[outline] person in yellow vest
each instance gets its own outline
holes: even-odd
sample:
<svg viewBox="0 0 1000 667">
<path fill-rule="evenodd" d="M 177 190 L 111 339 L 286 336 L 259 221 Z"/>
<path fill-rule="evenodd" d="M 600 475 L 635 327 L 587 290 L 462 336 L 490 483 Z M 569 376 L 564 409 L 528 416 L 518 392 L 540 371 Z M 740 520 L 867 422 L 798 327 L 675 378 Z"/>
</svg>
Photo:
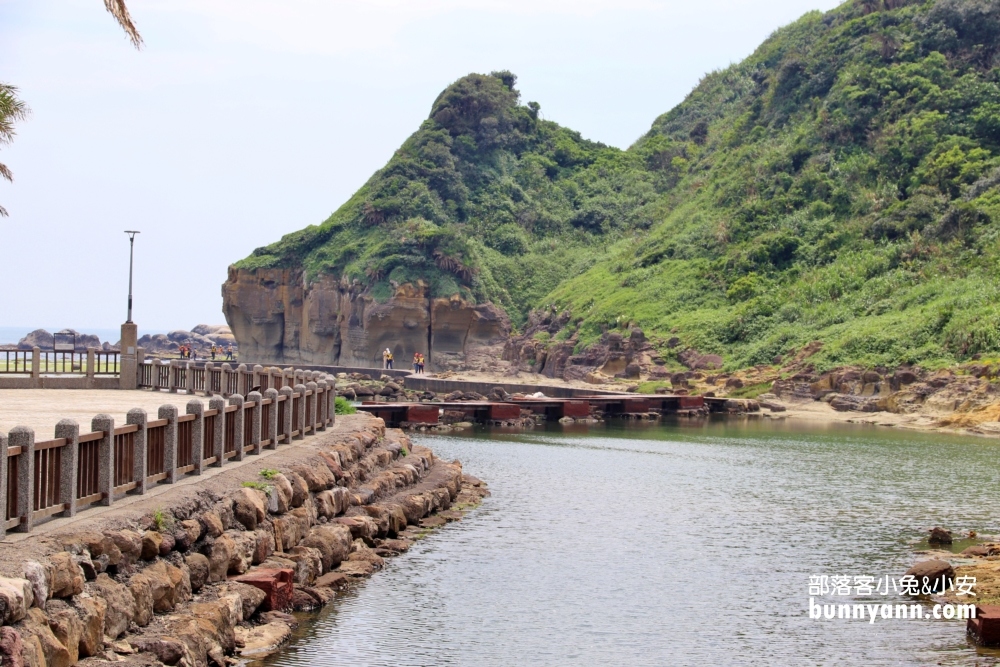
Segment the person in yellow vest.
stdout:
<svg viewBox="0 0 1000 667">
<path fill-rule="evenodd" d="M 386 361 L 387 369 L 393 369 L 393 356 L 391 351 L 387 348 L 386 352 L 387 354 Z"/>
</svg>

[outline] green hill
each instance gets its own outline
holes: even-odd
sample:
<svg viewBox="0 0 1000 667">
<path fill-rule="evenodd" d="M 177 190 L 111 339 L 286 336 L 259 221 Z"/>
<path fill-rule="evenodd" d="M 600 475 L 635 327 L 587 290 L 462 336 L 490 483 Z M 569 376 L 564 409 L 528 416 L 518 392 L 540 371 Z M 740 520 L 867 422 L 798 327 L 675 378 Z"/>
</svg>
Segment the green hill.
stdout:
<svg viewBox="0 0 1000 667">
<path fill-rule="evenodd" d="M 669 356 L 665 341 L 674 336 L 686 347 L 723 355 L 729 368 L 761 364 L 817 339 L 825 345 L 813 358 L 819 369 L 841 365 L 950 364 L 1000 347 L 1000 1 L 948 0 L 920 3 L 862 0 L 823 14 L 815 12 L 776 32 L 744 62 L 706 76 L 684 102 L 662 116 L 627 152 L 604 146 L 539 117 L 537 104 L 520 105 L 512 74 L 470 75 L 449 86 L 434 103 L 430 117 L 380 172 L 324 223 L 288 236 L 237 264 L 242 268 L 303 265 L 311 278 L 326 271 L 368 284 L 376 298 L 389 298 L 392 283 L 427 280 L 438 295 L 453 293 L 503 306 L 517 327 L 535 307 L 569 313 L 568 324 L 553 338 L 575 340 L 581 350 L 610 328 L 638 325 Z"/>
</svg>

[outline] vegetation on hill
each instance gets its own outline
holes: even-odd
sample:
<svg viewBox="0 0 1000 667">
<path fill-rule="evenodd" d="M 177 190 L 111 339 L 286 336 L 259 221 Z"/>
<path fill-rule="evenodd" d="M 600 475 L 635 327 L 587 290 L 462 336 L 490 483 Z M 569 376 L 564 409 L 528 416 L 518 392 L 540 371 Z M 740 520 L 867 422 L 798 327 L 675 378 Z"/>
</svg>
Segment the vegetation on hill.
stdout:
<svg viewBox="0 0 1000 667">
<path fill-rule="evenodd" d="M 646 173 L 638 156 L 581 138 L 579 134 L 540 118 L 537 103 L 520 104 L 513 73 L 497 72 L 490 75 L 470 74 L 448 87 L 433 104 L 430 116 L 382 169 L 324 223 L 285 236 L 280 242 L 258 250 L 236 266 L 244 268 L 302 265 L 310 278 L 324 271 L 369 285 L 377 299 L 389 298 L 391 285 L 424 280 L 438 297 L 460 292 L 469 299 L 494 302 L 507 310 L 516 324 L 564 279 L 587 270 L 604 251 L 604 237 L 614 231 L 635 227 L 641 205 L 656 197 L 652 175 Z"/>
<path fill-rule="evenodd" d="M 745 61 L 706 76 L 682 104 L 657 119 L 649 132 L 626 152 L 594 143 L 539 117 L 537 104 L 519 105 L 512 74 L 471 75 L 454 83 L 435 101 L 430 117 L 383 169 L 325 223 L 291 235 L 241 261 L 240 267 L 303 264 L 311 276 L 326 270 L 368 283 L 376 294 L 388 295 L 388 284 L 423 278 L 440 294 L 459 292 L 500 304 L 518 325 L 532 307 L 571 312 L 568 326 L 554 338 L 571 338 L 584 348 L 608 328 L 640 325 L 656 344 L 672 337 L 705 353 L 721 353 L 731 368 L 764 363 L 816 339 L 825 345 L 813 358 L 819 368 L 843 365 L 949 364 L 1000 347 L 1000 0 L 859 0 L 823 14 L 815 11 L 775 33 Z"/>
</svg>

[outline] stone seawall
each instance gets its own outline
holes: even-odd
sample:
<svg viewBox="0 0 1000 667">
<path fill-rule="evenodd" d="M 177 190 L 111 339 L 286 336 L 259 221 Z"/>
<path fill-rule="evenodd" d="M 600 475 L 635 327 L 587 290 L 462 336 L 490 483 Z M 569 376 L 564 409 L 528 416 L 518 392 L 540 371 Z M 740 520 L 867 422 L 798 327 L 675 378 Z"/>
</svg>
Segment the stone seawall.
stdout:
<svg viewBox="0 0 1000 667">
<path fill-rule="evenodd" d="M 314 443 L 207 480 L 194 494 L 190 489 L 111 516 L 77 523 L 58 532 L 0 543 L 0 658 L 4 664 L 53 667 L 115 663 L 219 667 L 272 652 L 289 637 L 296 620 L 286 612 L 315 609 L 334 600 L 339 590 L 383 567 L 384 559 L 406 551 L 426 530 L 462 517 L 462 509 L 478 504 L 487 491 L 480 481 L 462 474 L 461 463 L 439 461 L 429 449 L 413 445 L 405 435 L 368 416 L 354 416 L 337 431 L 315 438 Z"/>
</svg>

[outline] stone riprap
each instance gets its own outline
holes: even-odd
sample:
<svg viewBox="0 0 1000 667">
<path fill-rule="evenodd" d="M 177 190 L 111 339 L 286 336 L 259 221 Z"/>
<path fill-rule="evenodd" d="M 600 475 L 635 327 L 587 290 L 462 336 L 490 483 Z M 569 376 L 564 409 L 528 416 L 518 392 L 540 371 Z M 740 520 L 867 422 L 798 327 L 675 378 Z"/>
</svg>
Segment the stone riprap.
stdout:
<svg viewBox="0 0 1000 667">
<path fill-rule="evenodd" d="M 133 520 L 107 519 L 35 540 L 34 551 L 25 550 L 19 572 L 12 571 L 17 546 L 5 545 L 6 577 L 0 578 L 0 606 L 3 610 L 0 658 L 4 664 L 52 667 L 117 663 L 224 667 L 238 657 L 255 658 L 274 650 L 289 637 L 296 620 L 286 612 L 316 609 L 334 600 L 338 590 L 383 568 L 385 558 L 402 553 L 429 528 L 461 517 L 461 509 L 476 505 L 488 493 L 481 481 L 463 475 L 460 463 L 438 460 L 429 449 L 413 445 L 401 431 L 386 429 L 380 419 L 356 417 L 358 427 L 344 433 L 328 434 L 305 455 L 275 469 L 262 469 L 248 485 L 218 493 L 205 489 Z M 280 576 L 292 584 L 275 591 Z"/>
</svg>

